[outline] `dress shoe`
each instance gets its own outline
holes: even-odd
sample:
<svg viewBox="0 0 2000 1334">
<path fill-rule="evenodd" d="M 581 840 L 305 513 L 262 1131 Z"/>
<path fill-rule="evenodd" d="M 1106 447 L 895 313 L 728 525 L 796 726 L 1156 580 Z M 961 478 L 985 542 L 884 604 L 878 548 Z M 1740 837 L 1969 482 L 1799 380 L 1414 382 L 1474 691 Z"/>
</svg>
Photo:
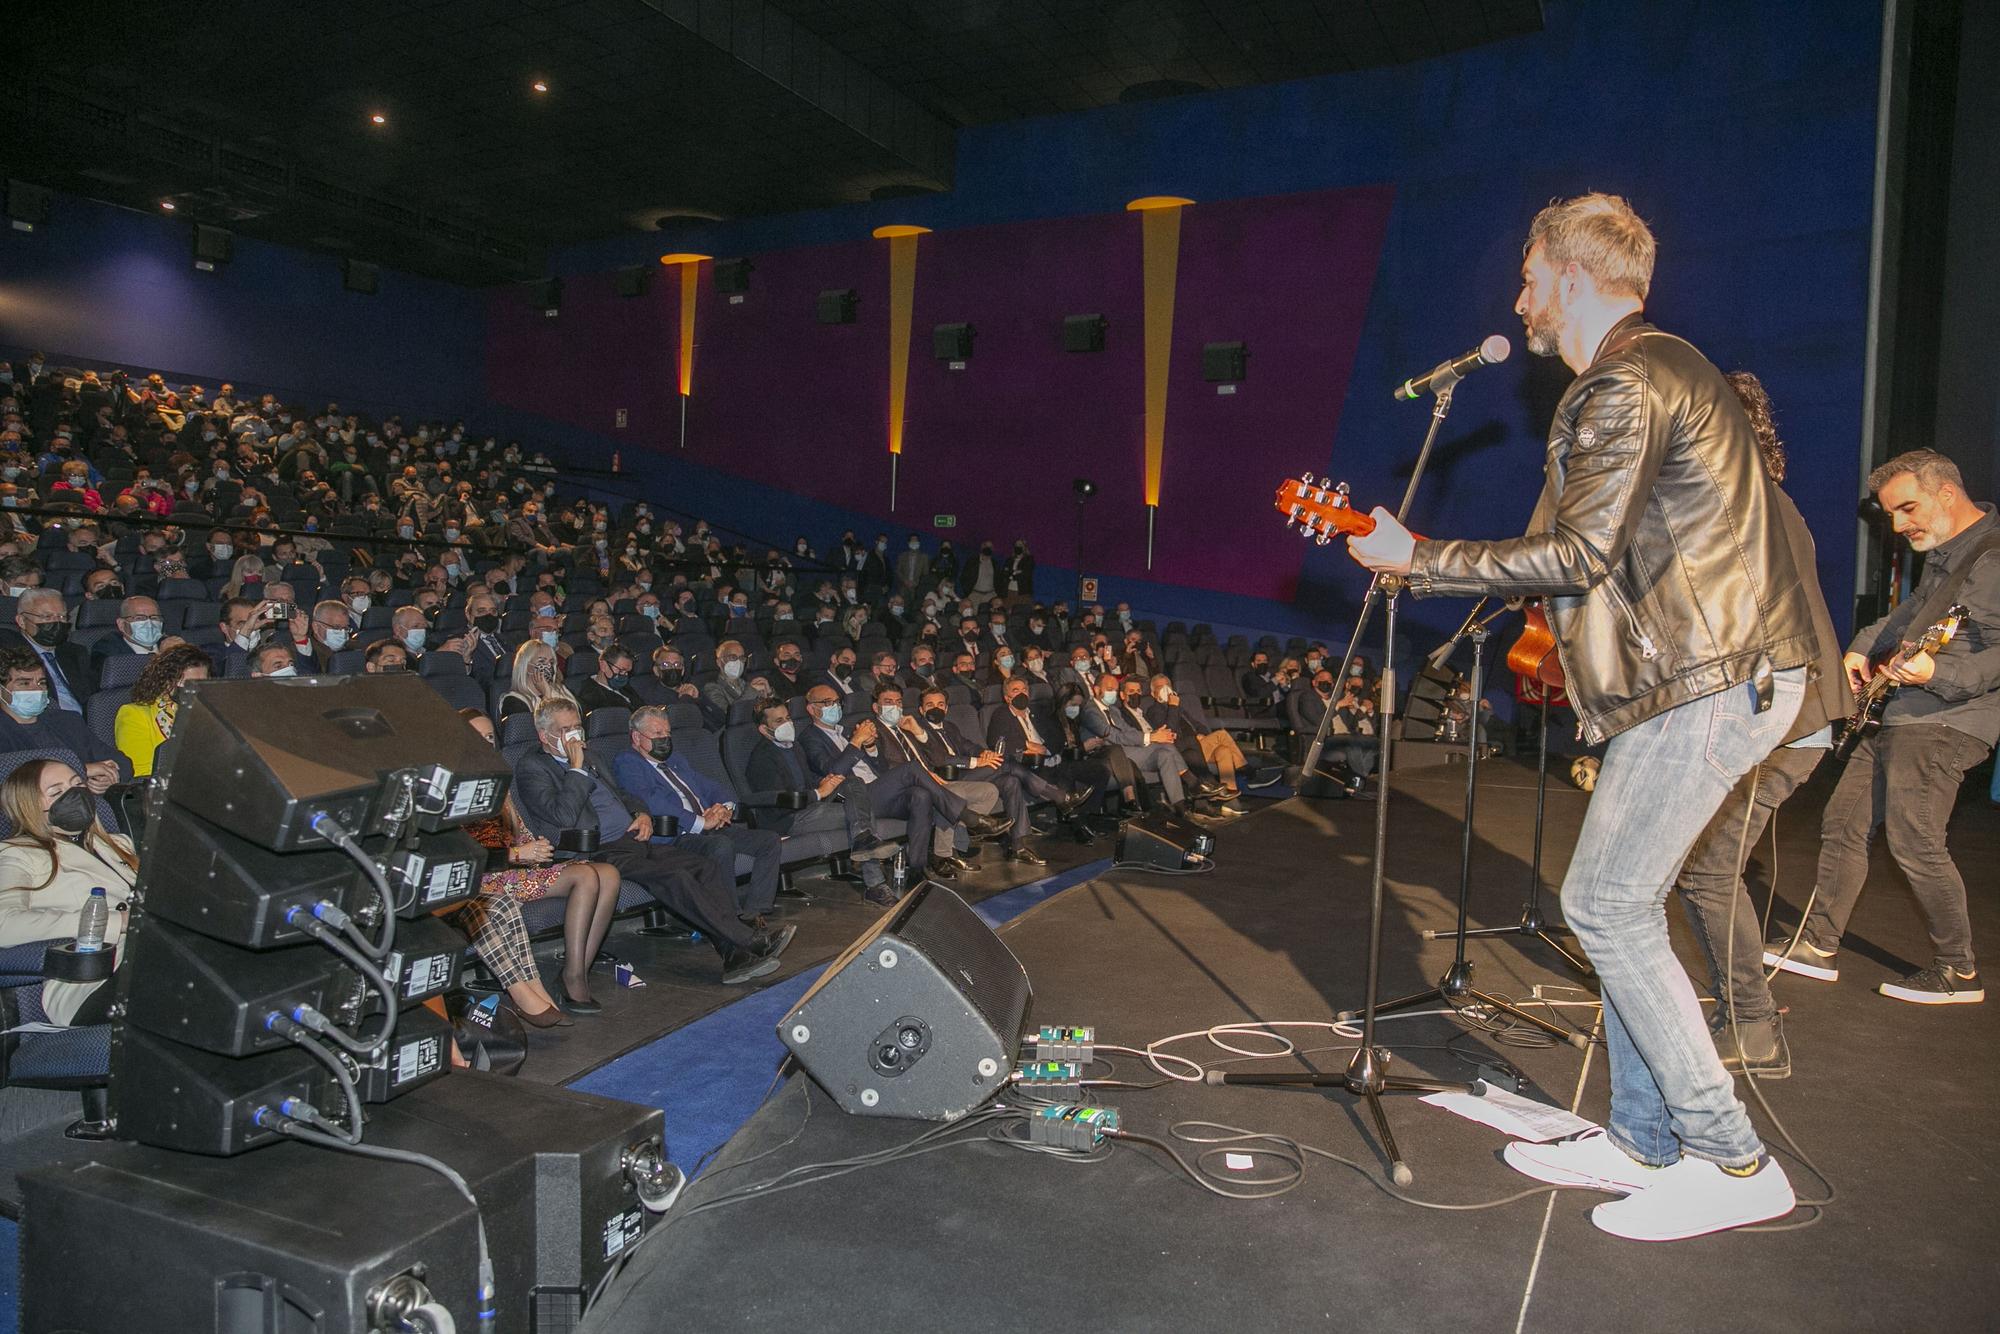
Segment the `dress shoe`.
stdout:
<svg viewBox="0 0 2000 1334">
<path fill-rule="evenodd" d="M 1047 866 L 1046 860 L 1026 845 L 1016 847 L 1005 855 L 1008 860 L 1021 864 L 1035 866 Z"/>
<path fill-rule="evenodd" d="M 759 956 L 749 949 L 733 949 L 723 956 L 722 964 L 723 968 L 722 981 L 725 985 L 737 985 L 774 972 L 780 967 L 780 960 L 774 955 Z"/>
<path fill-rule="evenodd" d="M 1086 805 L 1091 801 L 1093 794 L 1088 791 L 1070 794 L 1056 806 L 1060 818 L 1067 820 L 1072 818 Z"/>
<path fill-rule="evenodd" d="M 897 895 L 886 884 L 865 889 L 862 896 L 864 901 L 870 905 L 882 908 L 893 908 L 899 901 Z"/>
<path fill-rule="evenodd" d="M 789 924 L 772 930 L 761 930 L 754 937 L 749 951 L 761 957 L 775 959 L 781 956 L 796 934 L 797 924 Z"/>
<path fill-rule="evenodd" d="M 974 863 L 964 857 L 957 856 L 933 857 L 930 864 L 932 870 L 947 869 L 958 875 L 970 874 L 976 869 Z"/>
<path fill-rule="evenodd" d="M 1090 827 L 1088 821 L 1081 819 L 1069 822 L 1068 826 L 1069 832 L 1076 843 L 1083 846 L 1094 845 L 1097 840 L 1097 836 Z"/>
<path fill-rule="evenodd" d="M 884 840 L 872 832 L 865 830 L 854 835 L 850 842 L 850 854 L 856 854 L 866 853 L 882 846 Z"/>
<path fill-rule="evenodd" d="M 1004 836 L 1010 832 L 1012 827 L 1011 822 L 999 816 L 983 816 L 966 823 L 967 832 L 970 837 L 983 840 L 989 840 Z"/>
<path fill-rule="evenodd" d="M 552 1006 L 539 1011 L 531 1012 L 515 1006 L 514 1010 L 524 1023 L 534 1028 L 543 1029 L 574 1026 L 574 1021 L 566 1017 L 559 1006 Z"/>
<path fill-rule="evenodd" d="M 601 1014 L 603 1010 L 601 1003 L 591 1000 L 579 1000 L 571 996 L 564 984 L 558 978 L 554 997 L 561 1009 L 571 1014 L 586 1016 L 593 1016 Z"/>
<path fill-rule="evenodd" d="M 939 881 L 950 881 L 958 879 L 961 873 L 959 867 L 964 865 L 953 859 L 942 859 L 934 858 L 921 873 L 918 878 L 927 878 Z"/>
</svg>

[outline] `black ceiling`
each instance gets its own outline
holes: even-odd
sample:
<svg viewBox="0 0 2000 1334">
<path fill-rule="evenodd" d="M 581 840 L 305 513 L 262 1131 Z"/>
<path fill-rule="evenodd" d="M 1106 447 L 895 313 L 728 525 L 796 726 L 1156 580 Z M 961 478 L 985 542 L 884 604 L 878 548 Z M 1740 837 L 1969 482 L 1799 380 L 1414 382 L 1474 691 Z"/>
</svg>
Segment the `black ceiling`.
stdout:
<svg viewBox="0 0 2000 1334">
<path fill-rule="evenodd" d="M 148 4 L 69 0 L 11 16 L 0 95 L 0 164 L 9 176 L 148 210 L 175 199 L 176 216 L 467 283 L 506 281 L 542 272 L 547 248 L 650 227 L 662 215 L 744 216 L 850 202 L 888 191 L 948 189 L 957 126 L 1093 107 L 1153 94 L 1277 81 L 1416 59 L 1541 27 L 1540 0 L 303 0 L 153 0 Z"/>
</svg>

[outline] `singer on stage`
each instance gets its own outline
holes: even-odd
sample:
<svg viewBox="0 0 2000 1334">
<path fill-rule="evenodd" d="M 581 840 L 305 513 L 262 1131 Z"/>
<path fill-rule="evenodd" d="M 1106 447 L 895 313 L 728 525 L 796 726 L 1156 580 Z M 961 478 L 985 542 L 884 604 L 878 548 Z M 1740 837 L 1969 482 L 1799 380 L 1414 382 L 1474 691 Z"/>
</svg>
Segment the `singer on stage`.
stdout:
<svg viewBox="0 0 2000 1334">
<path fill-rule="evenodd" d="M 1559 357 L 1578 374 L 1557 408 L 1548 443 L 1545 485 L 1524 537 L 1503 541 L 1416 540 L 1381 508 L 1372 534 L 1349 541 L 1355 559 L 1380 574 L 1406 576 L 1416 595 L 1543 595 L 1584 735 L 1610 744 L 1561 894 L 1565 915 L 1599 974 L 1613 1097 L 1608 1129 L 1549 1145 L 1510 1144 L 1506 1161 L 1531 1177 L 1624 1195 L 1592 1211 L 1598 1228 L 1629 1239 L 1669 1241 L 1784 1216 L 1795 1200 L 1783 1168 L 1768 1156 L 1716 1053 L 1690 981 L 1670 948 L 1664 903 L 1689 847 L 1736 782 L 1793 734 L 1815 641 L 1804 583 L 1817 573 L 1796 568 L 1750 423 L 1726 380 L 1690 343 L 1650 326 L 1642 316 L 1656 251 L 1651 231 L 1622 198 L 1592 193 L 1548 206 L 1531 223 L 1516 306 L 1532 353 Z"/>
</svg>

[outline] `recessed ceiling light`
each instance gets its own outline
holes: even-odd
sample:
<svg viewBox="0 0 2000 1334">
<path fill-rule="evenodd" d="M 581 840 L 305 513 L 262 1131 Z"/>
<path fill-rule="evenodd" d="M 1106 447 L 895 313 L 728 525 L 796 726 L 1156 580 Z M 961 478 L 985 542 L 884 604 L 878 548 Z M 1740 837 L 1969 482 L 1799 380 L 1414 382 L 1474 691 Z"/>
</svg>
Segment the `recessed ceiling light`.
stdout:
<svg viewBox="0 0 2000 1334">
<path fill-rule="evenodd" d="M 164 199 L 160 201 L 160 208 L 165 211 L 171 212 L 176 210 L 177 206 L 173 200 L 169 199 Z"/>
<path fill-rule="evenodd" d="M 381 126 L 386 125 L 386 116 L 381 113 L 372 113 L 369 117 L 370 122 L 377 126 Z"/>
<path fill-rule="evenodd" d="M 544 94 L 549 91 L 549 87 L 546 81 L 538 79 L 534 81 L 531 85 L 533 91 L 539 94 Z"/>
</svg>

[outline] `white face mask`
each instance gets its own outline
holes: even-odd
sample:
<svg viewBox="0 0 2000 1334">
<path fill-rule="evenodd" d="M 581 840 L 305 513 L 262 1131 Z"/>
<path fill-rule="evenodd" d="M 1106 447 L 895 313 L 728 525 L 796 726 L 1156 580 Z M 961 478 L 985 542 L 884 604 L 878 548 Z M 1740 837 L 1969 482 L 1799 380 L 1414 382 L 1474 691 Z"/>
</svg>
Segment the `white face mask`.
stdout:
<svg viewBox="0 0 2000 1334">
<path fill-rule="evenodd" d="M 367 595 L 357 595 L 349 598 L 348 605 L 356 615 L 364 615 L 371 605 L 371 598 Z"/>
<path fill-rule="evenodd" d="M 897 705 L 883 705 L 879 711 L 880 720 L 883 724 L 892 728 L 896 727 L 902 719 L 904 711 Z"/>
<path fill-rule="evenodd" d="M 779 744 L 788 746 L 794 743 L 796 735 L 796 728 L 793 721 L 788 720 L 772 730 L 772 739 Z"/>
<path fill-rule="evenodd" d="M 1169 687 L 1159 687 L 1153 692 L 1156 699 L 1163 703 L 1168 701 L 1172 692 Z"/>
<path fill-rule="evenodd" d="M 553 629 L 547 629 L 540 632 L 539 639 L 546 645 L 553 647 L 558 643 L 560 637 L 559 632 Z"/>
<path fill-rule="evenodd" d="M 293 678 L 298 674 L 295 665 L 288 664 L 276 670 L 264 674 L 267 679 Z"/>
<path fill-rule="evenodd" d="M 740 678 L 743 674 L 744 666 L 743 661 L 739 659 L 733 659 L 723 663 L 721 669 L 724 675 L 732 679 Z"/>
<path fill-rule="evenodd" d="M 349 639 L 349 631 L 345 629 L 330 628 L 323 631 L 323 640 L 328 650 L 337 652 L 342 649 Z"/>
<path fill-rule="evenodd" d="M 426 641 L 427 631 L 425 627 L 415 627 L 405 632 L 402 638 L 404 644 L 411 652 L 421 652 Z"/>
</svg>

